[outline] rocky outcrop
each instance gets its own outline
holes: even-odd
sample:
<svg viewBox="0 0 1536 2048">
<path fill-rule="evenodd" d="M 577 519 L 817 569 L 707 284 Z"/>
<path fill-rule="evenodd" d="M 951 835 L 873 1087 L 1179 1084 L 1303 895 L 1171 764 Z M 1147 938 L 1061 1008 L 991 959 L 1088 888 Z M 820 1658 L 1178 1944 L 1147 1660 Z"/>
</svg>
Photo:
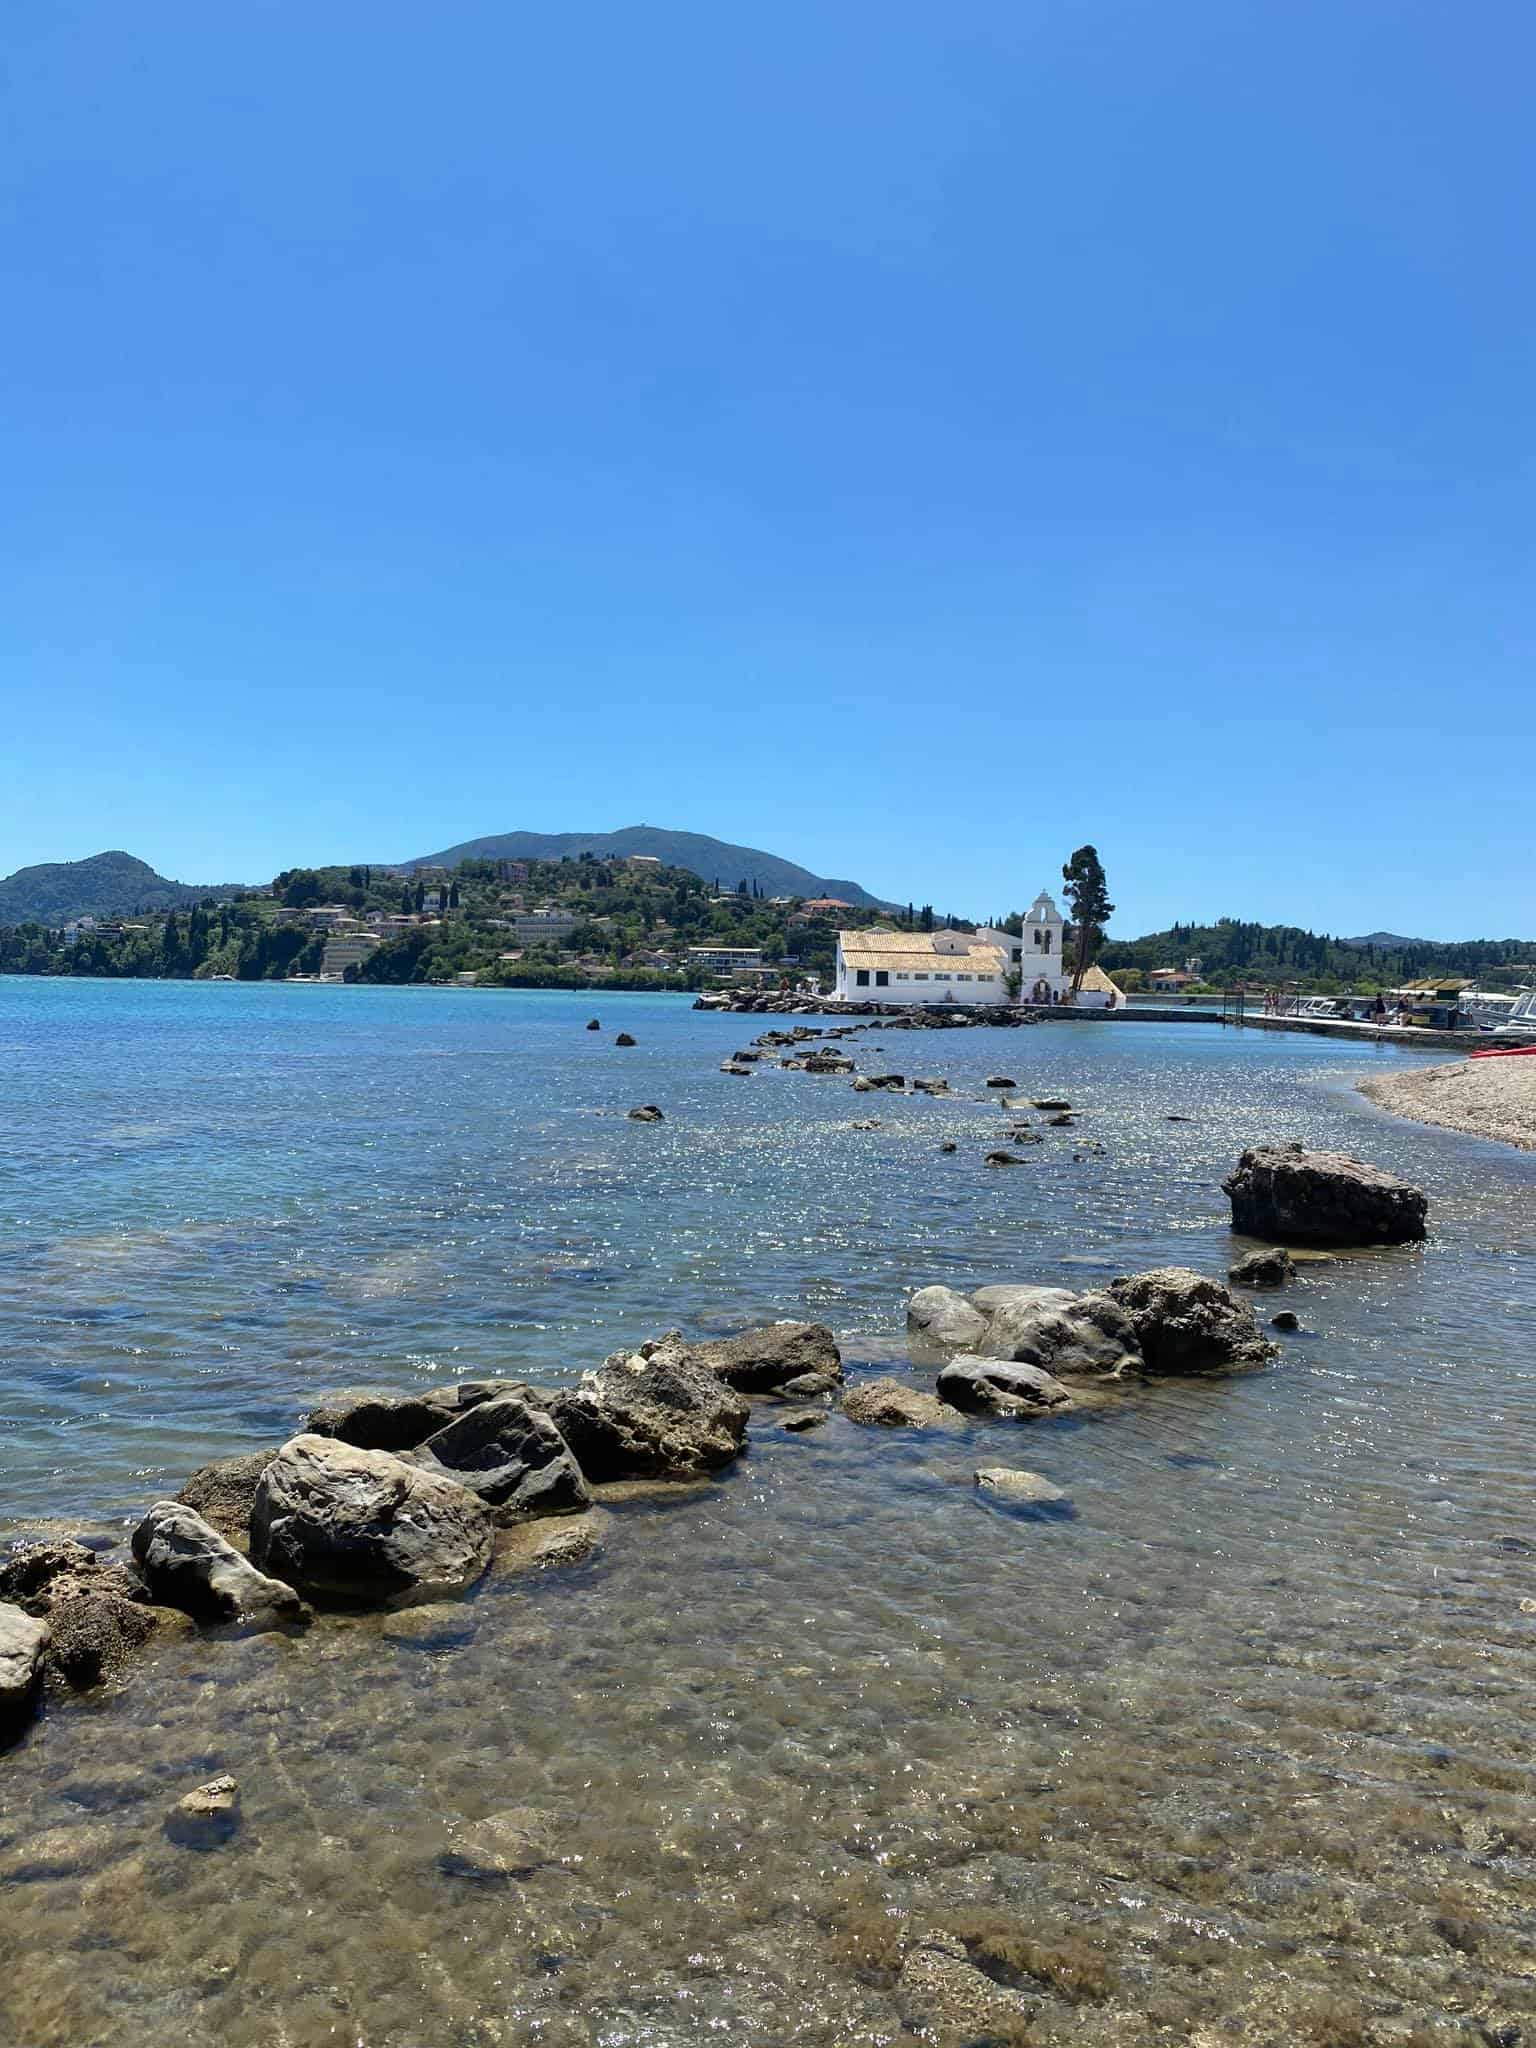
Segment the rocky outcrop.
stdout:
<svg viewBox="0 0 1536 2048">
<path fill-rule="evenodd" d="M 116 1566 L 67 1574 L 52 1581 L 47 1593 L 50 1640 L 46 1667 L 73 1691 L 91 1690 L 118 1676 L 136 1652 L 157 1633 L 161 1616 L 143 1600 L 143 1588 L 135 1585 L 126 1567 Z"/>
<path fill-rule="evenodd" d="M 1016 1417 L 1064 1410 L 1071 1406 L 1071 1391 L 1051 1374 L 1036 1366 L 995 1359 L 967 1356 L 951 1360 L 938 1374 L 936 1390 L 939 1400 L 967 1412 Z"/>
<path fill-rule="evenodd" d="M 1247 1253 L 1228 1269 L 1228 1280 L 1235 1284 L 1255 1288 L 1272 1288 L 1281 1286 L 1295 1276 L 1296 1267 L 1288 1252 L 1282 1248 L 1268 1248 Z"/>
<path fill-rule="evenodd" d="M 41 1595 L 55 1579 L 65 1575 L 74 1575 L 96 1568 L 96 1553 L 73 1539 L 66 1538 L 21 1543 L 0 1558 L 0 1602 L 20 1602 Z"/>
<path fill-rule="evenodd" d="M 233 1837 L 241 1823 L 241 1792 L 237 1780 L 229 1774 L 222 1774 L 198 1786 L 177 1801 L 164 1823 L 166 1835 L 181 1846 L 206 1851 Z"/>
<path fill-rule="evenodd" d="M 884 1377 L 852 1386 L 844 1396 L 843 1413 L 849 1421 L 866 1426 L 929 1428 L 943 1426 L 949 1419 L 944 1404 L 934 1395 L 908 1386 L 892 1378 Z"/>
<path fill-rule="evenodd" d="M 1390 1174 L 1339 1153 L 1310 1151 L 1298 1146 L 1248 1149 L 1222 1185 L 1231 1200 L 1233 1228 L 1241 1233 L 1291 1243 L 1350 1246 L 1415 1242 L 1426 1236 L 1427 1198 L 1424 1192 Z"/>
<path fill-rule="evenodd" d="M 491 1559 L 495 1524 L 483 1503 L 453 1479 L 408 1464 L 386 1452 L 361 1448 L 308 1432 L 289 1441 L 267 1467 L 258 1486 L 251 1524 L 251 1561 L 311 1595 L 331 1599 L 375 1602 L 428 1593 L 461 1591 L 481 1576 Z"/>
<path fill-rule="evenodd" d="M 657 1105 L 644 1105 L 630 1110 L 626 1113 L 629 1120 L 651 1123 L 658 1123 L 664 1121 L 664 1114 Z"/>
<path fill-rule="evenodd" d="M 206 1621 L 237 1621 L 262 1627 L 306 1620 L 310 1610 L 290 1585 L 262 1573 L 189 1506 L 165 1499 L 152 1505 L 131 1538 L 133 1555 L 152 1597 Z M 270 1465 L 258 1483 L 258 1499 Z"/>
<path fill-rule="evenodd" d="M 1059 1300 L 1038 1298 L 1057 1295 L 1060 1290 L 1020 1290 L 1020 1298 L 1000 1305 L 990 1318 L 984 1341 L 976 1348 L 986 1356 L 1037 1366 L 1053 1374 L 1116 1378 L 1140 1368 L 1143 1361 L 1135 1324 L 1123 1305 L 1105 1293 L 1091 1292 Z M 1023 1297 L 1032 1291 L 1034 1300 Z"/>
<path fill-rule="evenodd" d="M 9 1740 L 32 1715 L 39 1691 L 44 1657 L 50 1641 L 49 1624 L 8 1602 L 0 1605 L 0 1741 Z"/>
<path fill-rule="evenodd" d="M 276 1449 L 215 1461 L 194 1470 L 175 1497 L 178 1502 L 192 1509 L 225 1538 L 242 1546 L 248 1540 L 250 1517 L 260 1476 L 276 1454 Z"/>
<path fill-rule="evenodd" d="M 701 1342 L 688 1347 L 689 1358 L 742 1392 L 765 1392 L 781 1388 L 808 1375 L 814 1375 L 821 1390 L 842 1380 L 843 1372 L 840 1352 L 832 1330 L 819 1323 L 790 1321 L 761 1326 L 729 1338 Z"/>
<path fill-rule="evenodd" d="M 739 1455 L 745 1441 L 749 1410 L 746 1400 L 716 1373 L 693 1359 L 679 1332 L 673 1332 L 630 1353 L 615 1353 L 574 1387 L 551 1396 L 549 1412 L 588 1480 L 599 1481 L 636 1477 L 689 1477 L 718 1469 Z"/>
<path fill-rule="evenodd" d="M 435 1467 L 499 1512 L 498 1518 L 578 1512 L 590 1504 L 590 1493 L 570 1449 L 549 1415 L 518 1395 L 508 1394 L 474 1405 L 422 1445 L 415 1458 L 425 1467 Z"/>
<path fill-rule="evenodd" d="M 932 1285 L 915 1291 L 907 1304 L 907 1325 L 909 1333 L 926 1343 L 950 1349 L 969 1350 L 979 1348 L 988 1333 L 988 1316 L 962 1295 L 946 1286 Z"/>
<path fill-rule="evenodd" d="M 1219 1282 L 1183 1268 L 1165 1268 L 1113 1281 L 1106 1292 L 1127 1312 L 1141 1350 L 1144 1370 L 1155 1375 L 1237 1372 L 1262 1366 L 1277 1353 L 1275 1345 L 1260 1334 L 1251 1309 Z"/>
<path fill-rule="evenodd" d="M 984 1085 L 989 1089 L 1004 1090 L 1012 1090 L 1018 1085 L 1016 1081 L 1009 1077 L 995 1075 L 987 1078 Z"/>
<path fill-rule="evenodd" d="M 633 1036 L 626 1032 L 621 1032 L 616 1035 L 614 1042 L 615 1046 L 622 1048 L 633 1048 L 637 1042 Z"/>
</svg>

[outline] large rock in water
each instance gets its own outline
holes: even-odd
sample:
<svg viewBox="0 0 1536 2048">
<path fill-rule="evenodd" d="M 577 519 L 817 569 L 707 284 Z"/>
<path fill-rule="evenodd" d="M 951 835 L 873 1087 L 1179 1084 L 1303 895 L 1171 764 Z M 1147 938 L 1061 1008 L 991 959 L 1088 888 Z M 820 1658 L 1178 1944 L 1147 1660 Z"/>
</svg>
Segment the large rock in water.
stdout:
<svg viewBox="0 0 1536 2048">
<path fill-rule="evenodd" d="M 558 1391 L 549 1401 L 549 1412 L 588 1480 L 602 1481 L 635 1477 L 692 1477 L 715 1470 L 735 1459 L 744 1445 L 750 1410 L 747 1401 L 716 1374 L 694 1360 L 679 1332 L 672 1332 L 632 1353 L 615 1353 L 571 1389 Z"/>
<path fill-rule="evenodd" d="M 1070 1390 L 1046 1371 L 1033 1365 L 979 1357 L 963 1357 L 952 1360 L 937 1376 L 936 1391 L 940 1401 L 967 1412 L 1016 1417 L 1065 1409 L 1071 1406 Z"/>
<path fill-rule="evenodd" d="M 945 1348 L 967 1350 L 979 1347 L 987 1336 L 988 1322 L 986 1313 L 959 1293 L 943 1285 L 931 1285 L 915 1291 L 907 1305 L 907 1326 L 910 1333 L 928 1343 Z"/>
<path fill-rule="evenodd" d="M 846 1420 L 863 1426 L 929 1428 L 942 1426 L 948 1419 L 945 1406 L 934 1394 L 908 1386 L 891 1377 L 881 1377 L 853 1386 L 844 1397 L 843 1410 Z"/>
<path fill-rule="evenodd" d="M 248 1539 L 251 1512 L 261 1475 L 277 1453 L 275 1449 L 214 1461 L 193 1471 L 175 1497 L 176 1501 L 192 1509 L 224 1538 L 243 1543 Z"/>
<path fill-rule="evenodd" d="M 8 1739 L 29 1718 L 37 1698 L 44 1655 L 49 1645 L 50 1631 L 47 1624 L 12 1604 L 0 1604 L 0 1740 Z"/>
<path fill-rule="evenodd" d="M 202 1619 L 271 1625 L 307 1619 L 310 1610 L 291 1586 L 258 1570 L 193 1509 L 179 1502 L 163 1500 L 153 1504 L 133 1534 L 131 1550 L 153 1598 Z"/>
<path fill-rule="evenodd" d="M 576 1512 L 590 1504 L 591 1495 L 573 1455 L 550 1416 L 521 1397 L 508 1394 L 472 1406 L 424 1444 L 417 1455 L 423 1467 L 435 1466 L 498 1511 L 501 1518 Z"/>
<path fill-rule="evenodd" d="M 1144 1369 L 1152 1375 L 1171 1375 L 1244 1371 L 1260 1367 L 1277 1354 L 1277 1347 L 1261 1335 L 1251 1309 L 1222 1284 L 1187 1269 L 1172 1267 L 1114 1280 L 1106 1291 L 1128 1314 L 1141 1349 Z"/>
<path fill-rule="evenodd" d="M 52 1581 L 48 1589 L 48 1619 L 51 1635 L 46 1667 L 74 1690 L 90 1690 L 117 1676 L 133 1654 L 156 1633 L 164 1617 L 163 1611 L 142 1603 L 142 1588 L 135 1588 L 125 1565 L 65 1575 Z"/>
<path fill-rule="evenodd" d="M 350 1388 L 331 1393 L 306 1417 L 306 1432 L 337 1439 L 363 1449 L 394 1451 L 414 1448 L 444 1427 L 457 1411 L 456 1389 L 434 1389 L 401 1397 L 380 1389 Z"/>
<path fill-rule="evenodd" d="M 841 1356 L 833 1331 L 820 1323 L 787 1321 L 755 1328 L 734 1337 L 697 1343 L 688 1347 L 690 1357 L 729 1385 L 745 1392 L 766 1392 L 809 1374 L 835 1382 L 843 1378 Z"/>
<path fill-rule="evenodd" d="M 493 1552 L 494 1526 L 489 1510 L 473 1494 L 448 1477 L 414 1467 L 385 1452 L 359 1448 L 315 1434 L 301 1434 L 285 1445 L 261 1476 L 251 1519 L 252 1562 L 310 1593 L 344 1600 L 379 1601 L 407 1595 L 464 1590 L 484 1573 Z"/>
<path fill-rule="evenodd" d="M 1235 1170 L 1221 1184 L 1231 1200 L 1233 1228 L 1245 1234 L 1285 1242 L 1348 1246 L 1422 1241 L 1426 1234 L 1427 1199 L 1424 1192 L 1383 1171 L 1337 1153 L 1309 1151 L 1293 1146 L 1256 1148 L 1243 1152 Z"/>
<path fill-rule="evenodd" d="M 985 1356 L 1035 1366 L 1051 1374 L 1113 1378 L 1139 1369 L 1144 1362 L 1135 1324 L 1126 1309 L 1107 1293 L 1092 1292 L 1057 1300 L 1019 1300 L 1001 1305 L 991 1317 L 984 1339 L 977 1349 Z M 1058 1290 L 1040 1289 L 1038 1295 L 1053 1296 Z"/>
</svg>

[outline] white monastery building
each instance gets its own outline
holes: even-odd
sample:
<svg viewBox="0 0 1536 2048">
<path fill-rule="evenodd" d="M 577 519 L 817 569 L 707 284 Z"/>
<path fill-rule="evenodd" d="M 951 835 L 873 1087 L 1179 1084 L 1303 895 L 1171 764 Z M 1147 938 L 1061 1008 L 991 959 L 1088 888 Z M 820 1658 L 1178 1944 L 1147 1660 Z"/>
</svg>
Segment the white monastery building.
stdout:
<svg viewBox="0 0 1536 2048">
<path fill-rule="evenodd" d="M 1025 915 L 1020 936 L 986 926 L 970 933 L 949 930 L 915 933 L 885 929 L 842 931 L 838 934 L 833 999 L 839 1001 L 888 1003 L 900 1006 L 1010 1004 L 1009 977 L 1018 975 L 1018 1002 L 1026 1006 L 1073 1002 L 1079 1007 L 1119 1007 L 1125 996 L 1102 970 L 1090 966 L 1074 999 L 1071 972 L 1063 957 L 1065 922 L 1050 894 L 1042 891 Z"/>
</svg>

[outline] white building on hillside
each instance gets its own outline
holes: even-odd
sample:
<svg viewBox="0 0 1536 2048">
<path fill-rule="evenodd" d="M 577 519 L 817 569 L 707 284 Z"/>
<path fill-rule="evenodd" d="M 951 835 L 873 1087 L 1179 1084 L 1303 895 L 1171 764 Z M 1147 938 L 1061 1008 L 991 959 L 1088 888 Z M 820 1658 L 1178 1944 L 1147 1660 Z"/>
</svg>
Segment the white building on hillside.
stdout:
<svg viewBox="0 0 1536 2048">
<path fill-rule="evenodd" d="M 1079 1007 L 1117 1007 L 1125 998 L 1103 970 L 1090 967 L 1074 1000 L 1071 994 L 1072 975 L 1063 958 L 1065 922 L 1049 894 L 1042 891 L 1025 915 L 1019 936 L 986 926 L 969 933 L 946 930 L 924 933 L 877 930 L 841 931 L 838 936 L 833 997 L 840 1002 L 872 1001 L 906 1006 L 1021 1003 L 1042 1005 L 1073 1001 Z"/>
</svg>

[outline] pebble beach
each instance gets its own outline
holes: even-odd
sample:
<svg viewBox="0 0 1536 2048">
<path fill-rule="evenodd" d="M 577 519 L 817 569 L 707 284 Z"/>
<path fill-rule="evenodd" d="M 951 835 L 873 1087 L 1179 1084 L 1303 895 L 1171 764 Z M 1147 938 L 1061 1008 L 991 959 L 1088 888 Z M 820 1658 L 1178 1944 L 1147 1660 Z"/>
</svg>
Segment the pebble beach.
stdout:
<svg viewBox="0 0 1536 2048">
<path fill-rule="evenodd" d="M 1366 1080 L 1360 1084 L 1362 1093 L 1381 1106 L 1401 1116 L 1529 1150 L 1536 1150 L 1536 1059 L 1496 1058 L 1468 1060 Z"/>
</svg>

